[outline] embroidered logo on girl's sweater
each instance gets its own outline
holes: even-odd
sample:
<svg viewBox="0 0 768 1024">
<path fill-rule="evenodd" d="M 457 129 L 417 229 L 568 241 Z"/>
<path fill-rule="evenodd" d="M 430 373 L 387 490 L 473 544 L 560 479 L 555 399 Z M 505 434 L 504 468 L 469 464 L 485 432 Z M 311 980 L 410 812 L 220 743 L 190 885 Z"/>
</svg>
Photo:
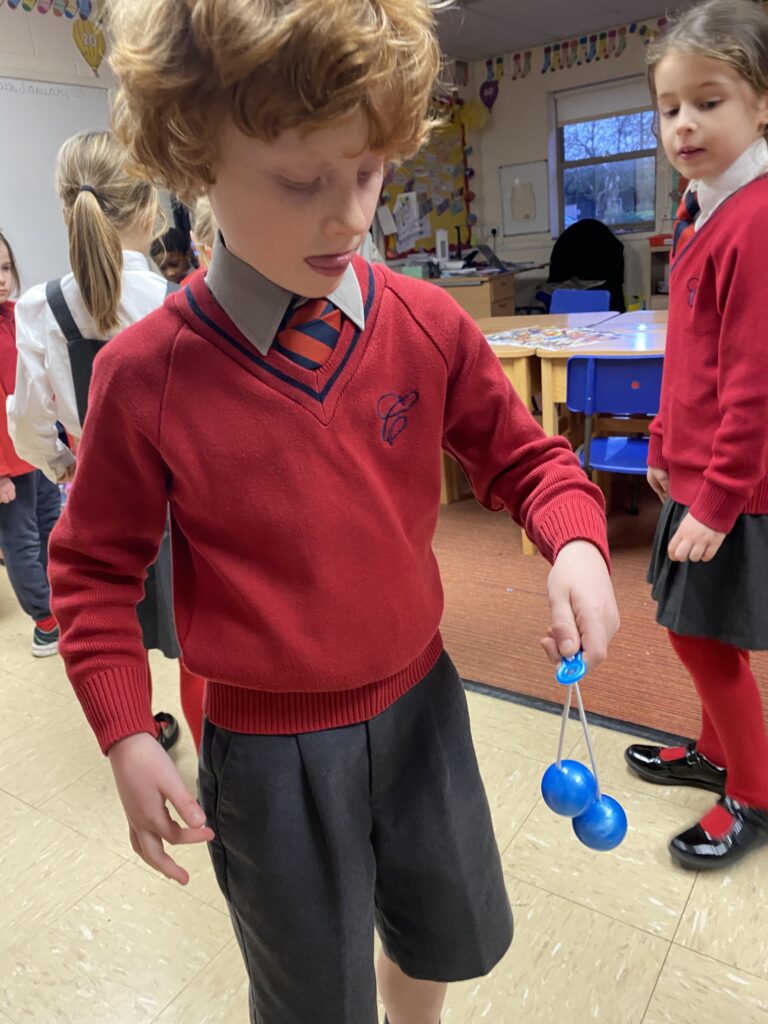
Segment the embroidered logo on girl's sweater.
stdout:
<svg viewBox="0 0 768 1024">
<path fill-rule="evenodd" d="M 381 439 L 392 447 L 397 437 L 405 430 L 409 423 L 409 418 L 405 415 L 419 399 L 418 391 L 413 391 L 403 395 L 399 395 L 395 393 L 388 393 L 378 398 L 377 407 L 378 416 L 383 422 L 381 430 Z"/>
</svg>

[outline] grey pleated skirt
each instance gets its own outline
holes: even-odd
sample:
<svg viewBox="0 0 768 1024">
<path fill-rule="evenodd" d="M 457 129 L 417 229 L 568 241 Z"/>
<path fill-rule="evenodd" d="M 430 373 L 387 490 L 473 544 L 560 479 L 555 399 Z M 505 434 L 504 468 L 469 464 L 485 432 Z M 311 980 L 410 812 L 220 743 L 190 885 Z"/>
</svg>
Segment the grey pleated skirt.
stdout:
<svg viewBox="0 0 768 1024">
<path fill-rule="evenodd" d="M 768 515 L 741 515 L 711 562 L 672 562 L 667 553 L 669 543 L 689 508 L 668 499 L 663 507 L 657 527 L 647 579 L 652 586 L 652 595 L 657 604 L 657 620 L 659 624 L 680 635 L 713 639 L 747 650 L 768 650 Z"/>
</svg>

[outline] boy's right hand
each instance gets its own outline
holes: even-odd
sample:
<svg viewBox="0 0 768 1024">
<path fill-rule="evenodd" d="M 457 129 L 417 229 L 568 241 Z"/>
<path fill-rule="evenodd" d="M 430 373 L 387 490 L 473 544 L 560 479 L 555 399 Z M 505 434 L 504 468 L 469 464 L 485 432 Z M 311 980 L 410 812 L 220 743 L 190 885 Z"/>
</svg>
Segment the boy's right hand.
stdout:
<svg viewBox="0 0 768 1024">
<path fill-rule="evenodd" d="M 8 476 L 0 476 L 0 503 L 8 504 L 14 501 L 16 496 L 15 486 L 12 479 Z"/>
<path fill-rule="evenodd" d="M 147 733 L 138 733 L 120 740 L 109 748 L 108 755 L 121 801 L 129 824 L 129 832 L 132 848 L 145 862 L 173 880 L 186 886 L 190 875 L 165 852 L 163 841 L 176 845 L 208 842 L 214 838 L 213 830 L 205 826 L 205 813 L 185 787 L 171 759 L 154 738 Z M 166 802 L 170 803 L 187 827 L 183 827 L 171 818 Z"/>
<path fill-rule="evenodd" d="M 667 472 L 661 469 L 649 466 L 647 470 L 647 480 L 649 484 L 663 504 L 669 496 L 669 477 Z"/>
</svg>

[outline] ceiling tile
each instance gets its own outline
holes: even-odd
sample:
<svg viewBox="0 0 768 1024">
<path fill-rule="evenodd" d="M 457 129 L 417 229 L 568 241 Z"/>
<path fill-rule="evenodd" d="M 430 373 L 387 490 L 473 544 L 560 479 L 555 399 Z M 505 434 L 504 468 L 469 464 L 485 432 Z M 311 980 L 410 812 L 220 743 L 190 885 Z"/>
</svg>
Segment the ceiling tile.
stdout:
<svg viewBox="0 0 768 1024">
<path fill-rule="evenodd" d="M 466 59 L 478 59 L 506 52 L 512 52 L 610 28 L 634 20 L 651 20 L 659 17 L 660 0 L 544 0 L 524 6 L 517 0 L 464 0 L 463 8 L 446 10 L 438 13 L 439 35 L 444 51 L 450 56 Z"/>
</svg>

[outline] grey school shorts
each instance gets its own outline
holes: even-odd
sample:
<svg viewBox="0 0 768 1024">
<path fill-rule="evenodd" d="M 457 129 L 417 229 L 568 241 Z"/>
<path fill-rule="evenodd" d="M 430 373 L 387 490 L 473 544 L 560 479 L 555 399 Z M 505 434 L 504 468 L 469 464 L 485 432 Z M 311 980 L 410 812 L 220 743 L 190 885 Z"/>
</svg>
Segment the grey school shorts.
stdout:
<svg viewBox="0 0 768 1024">
<path fill-rule="evenodd" d="M 512 918 L 487 802 L 472 743 L 465 697 L 458 673 L 444 652 L 431 672 L 385 712 L 359 725 L 289 736 L 235 734 L 205 721 L 200 762 L 200 800 L 217 838 L 209 845 L 217 880 L 226 898 L 249 976 L 251 1024 L 374 1024 L 378 1021 L 373 950 L 375 926 L 387 955 L 412 978 L 449 982 L 485 975 L 502 958 L 512 940 Z"/>
</svg>

